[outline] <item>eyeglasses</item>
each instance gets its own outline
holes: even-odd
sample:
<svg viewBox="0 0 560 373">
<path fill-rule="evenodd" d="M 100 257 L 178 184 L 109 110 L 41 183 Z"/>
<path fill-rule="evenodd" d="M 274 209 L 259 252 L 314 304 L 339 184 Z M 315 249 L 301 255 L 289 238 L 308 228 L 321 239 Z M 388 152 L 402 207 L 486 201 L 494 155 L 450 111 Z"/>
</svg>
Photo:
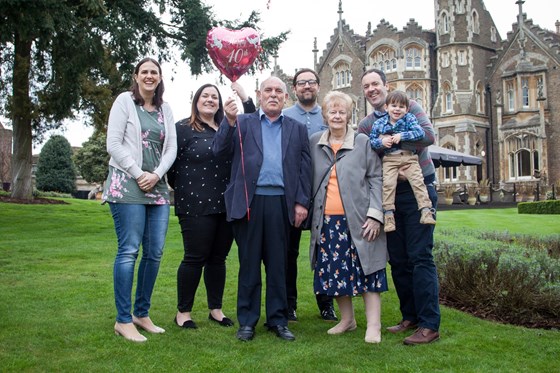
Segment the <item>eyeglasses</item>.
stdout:
<svg viewBox="0 0 560 373">
<path fill-rule="evenodd" d="M 295 82 L 298 87 L 303 87 L 307 85 L 305 84 L 309 84 L 310 87 L 313 87 L 317 85 L 318 84 L 317 80 L 299 80 Z"/>
</svg>

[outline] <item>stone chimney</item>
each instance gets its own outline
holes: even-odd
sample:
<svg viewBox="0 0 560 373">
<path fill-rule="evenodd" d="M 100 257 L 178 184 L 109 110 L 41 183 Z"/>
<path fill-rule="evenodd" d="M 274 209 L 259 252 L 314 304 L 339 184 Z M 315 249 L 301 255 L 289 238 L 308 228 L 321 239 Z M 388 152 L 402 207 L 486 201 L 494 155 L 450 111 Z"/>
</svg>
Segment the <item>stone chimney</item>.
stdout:
<svg viewBox="0 0 560 373">
<path fill-rule="evenodd" d="M 556 29 L 556 33 L 560 35 L 560 22 L 558 19 L 555 23 Z"/>
</svg>

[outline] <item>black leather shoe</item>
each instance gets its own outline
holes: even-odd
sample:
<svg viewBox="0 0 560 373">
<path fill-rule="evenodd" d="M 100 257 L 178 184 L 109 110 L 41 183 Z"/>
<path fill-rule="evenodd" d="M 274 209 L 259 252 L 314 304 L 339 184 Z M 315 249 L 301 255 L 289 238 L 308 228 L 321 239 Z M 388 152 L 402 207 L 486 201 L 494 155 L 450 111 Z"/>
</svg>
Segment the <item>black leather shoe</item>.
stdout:
<svg viewBox="0 0 560 373">
<path fill-rule="evenodd" d="M 336 314 L 332 305 L 329 305 L 324 308 L 323 308 L 320 313 L 321 314 L 321 318 L 326 321 L 338 321 Z"/>
<path fill-rule="evenodd" d="M 174 322 L 177 326 L 188 329 L 197 329 L 197 325 L 196 324 L 193 320 L 189 320 L 185 321 L 182 325 L 179 325 L 176 317 L 175 316 Z"/>
<path fill-rule="evenodd" d="M 250 326 L 240 326 L 236 334 L 236 338 L 242 341 L 249 341 L 253 339 L 255 332 L 255 328 Z"/>
<path fill-rule="evenodd" d="M 277 325 L 275 326 L 270 326 L 269 325 L 268 330 L 273 332 L 277 335 L 276 336 L 280 338 L 288 341 L 292 341 L 295 340 L 295 336 L 293 334 L 288 328 L 287 326 L 283 326 Z"/>
<path fill-rule="evenodd" d="M 294 322 L 298 321 L 297 316 L 295 309 L 291 309 L 291 307 L 288 311 L 287 318 L 289 322 Z"/>
<path fill-rule="evenodd" d="M 223 317 L 221 321 L 214 318 L 210 312 L 208 319 L 219 324 L 220 325 L 226 327 L 230 327 L 234 325 L 234 322 L 230 319 L 226 317 Z"/>
</svg>

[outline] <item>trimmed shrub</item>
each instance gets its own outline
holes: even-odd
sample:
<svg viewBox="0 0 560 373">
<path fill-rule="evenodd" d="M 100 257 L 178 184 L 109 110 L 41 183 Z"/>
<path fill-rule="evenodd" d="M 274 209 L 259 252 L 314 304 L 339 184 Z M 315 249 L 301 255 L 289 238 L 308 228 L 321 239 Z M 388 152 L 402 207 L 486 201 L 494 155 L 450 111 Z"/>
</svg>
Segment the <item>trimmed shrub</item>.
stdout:
<svg viewBox="0 0 560 373">
<path fill-rule="evenodd" d="M 522 202 L 517 205 L 519 214 L 560 214 L 560 200 L 544 200 L 546 201 L 528 202 Z"/>
</svg>

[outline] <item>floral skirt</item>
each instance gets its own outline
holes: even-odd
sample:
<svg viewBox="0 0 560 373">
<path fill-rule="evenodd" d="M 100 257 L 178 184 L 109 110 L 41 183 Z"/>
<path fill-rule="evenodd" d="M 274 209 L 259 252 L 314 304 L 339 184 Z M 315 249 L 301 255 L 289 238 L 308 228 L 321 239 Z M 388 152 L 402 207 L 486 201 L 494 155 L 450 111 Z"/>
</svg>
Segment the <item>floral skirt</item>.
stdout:
<svg viewBox="0 0 560 373">
<path fill-rule="evenodd" d="M 345 215 L 324 215 L 324 219 L 321 234 L 321 243 L 316 246 L 317 252 L 314 276 L 314 290 L 316 294 L 325 294 L 331 296 L 354 296 L 367 292 L 383 292 L 388 290 L 386 270 L 383 269 L 366 276 L 362 270 L 357 251 L 352 241 Z"/>
</svg>

